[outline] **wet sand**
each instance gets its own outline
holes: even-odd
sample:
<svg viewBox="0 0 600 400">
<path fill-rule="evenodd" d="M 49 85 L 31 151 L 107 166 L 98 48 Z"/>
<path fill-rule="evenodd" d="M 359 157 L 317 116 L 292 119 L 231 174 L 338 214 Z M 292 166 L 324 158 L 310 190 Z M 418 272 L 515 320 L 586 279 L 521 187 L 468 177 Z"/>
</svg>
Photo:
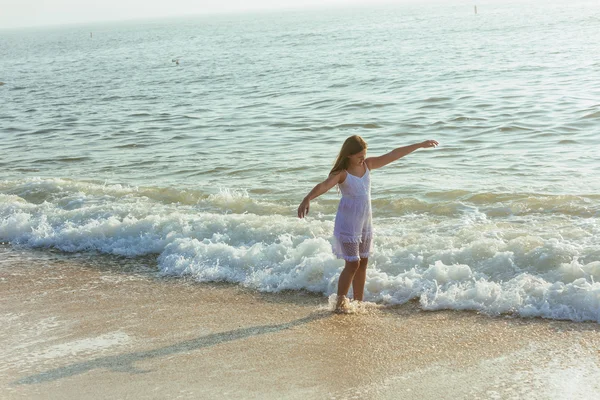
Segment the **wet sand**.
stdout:
<svg viewBox="0 0 600 400">
<path fill-rule="evenodd" d="M 600 324 L 548 320 L 494 317 L 459 311 L 424 312 L 416 302 L 397 307 L 374 307 L 356 315 L 336 315 L 327 310 L 327 298 L 304 292 L 265 294 L 228 284 L 200 284 L 186 279 L 157 278 L 153 259 L 127 259 L 88 254 L 70 255 L 47 251 L 16 250 L 0 247 L 0 391 L 2 399 L 176 399 L 415 399 L 464 398 L 591 399 L 600 393 Z"/>
</svg>

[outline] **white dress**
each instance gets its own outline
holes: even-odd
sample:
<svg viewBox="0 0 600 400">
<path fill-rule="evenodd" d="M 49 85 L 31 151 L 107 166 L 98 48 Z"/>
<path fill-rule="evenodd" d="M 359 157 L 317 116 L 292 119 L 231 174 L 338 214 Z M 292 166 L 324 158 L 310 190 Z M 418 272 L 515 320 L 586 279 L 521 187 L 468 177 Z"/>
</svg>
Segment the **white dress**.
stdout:
<svg viewBox="0 0 600 400">
<path fill-rule="evenodd" d="M 372 240 L 373 234 L 372 221 L 370 172 L 365 163 L 365 173 L 362 177 L 358 177 L 349 173 L 343 183 L 339 185 L 342 196 L 340 201 L 335 219 L 334 232 L 334 238 L 332 246 L 333 253 L 339 258 L 343 258 L 347 261 L 357 261 L 362 258 L 368 258 L 372 252 Z"/>
</svg>

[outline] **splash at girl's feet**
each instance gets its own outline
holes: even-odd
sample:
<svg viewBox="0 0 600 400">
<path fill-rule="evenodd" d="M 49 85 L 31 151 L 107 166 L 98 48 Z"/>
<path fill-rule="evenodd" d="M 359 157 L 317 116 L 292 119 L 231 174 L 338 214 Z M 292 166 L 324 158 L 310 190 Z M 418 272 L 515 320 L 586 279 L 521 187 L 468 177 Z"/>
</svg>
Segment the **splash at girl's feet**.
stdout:
<svg viewBox="0 0 600 400">
<path fill-rule="evenodd" d="M 348 298 L 347 297 L 342 295 L 338 297 L 336 305 L 334 312 L 340 314 L 347 314 L 351 312 L 350 302 Z"/>
</svg>

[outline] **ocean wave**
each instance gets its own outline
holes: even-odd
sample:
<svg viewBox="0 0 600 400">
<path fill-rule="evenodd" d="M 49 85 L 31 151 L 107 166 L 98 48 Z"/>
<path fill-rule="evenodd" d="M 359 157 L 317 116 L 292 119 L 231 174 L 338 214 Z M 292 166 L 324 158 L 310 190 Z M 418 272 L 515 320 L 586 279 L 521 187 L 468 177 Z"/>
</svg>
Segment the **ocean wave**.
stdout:
<svg viewBox="0 0 600 400">
<path fill-rule="evenodd" d="M 293 130 L 298 131 L 308 131 L 312 132 L 313 131 L 317 132 L 322 131 L 345 130 L 364 129 L 380 129 L 382 126 L 376 123 L 344 123 L 346 124 L 331 125 L 317 126 L 297 128 Z"/>
<path fill-rule="evenodd" d="M 103 185 L 54 179 L 0 184 L 0 240 L 21 246 L 50 247 L 69 252 L 93 251 L 129 257 L 157 255 L 160 274 L 166 276 L 189 276 L 199 281 L 221 281 L 234 282 L 260 291 L 307 290 L 328 296 L 336 291 L 337 280 L 344 263 L 332 256 L 330 240 L 333 229 L 332 217 L 318 214 L 308 220 L 301 220 L 287 213 L 257 213 L 233 210 L 231 204 L 252 204 L 251 196 L 245 191 L 222 190 L 210 196 L 190 196 L 195 200 L 187 203 L 171 201 L 173 194 L 165 195 L 155 188 L 146 190 L 116 185 Z M 485 214 L 473 210 L 454 214 L 408 214 L 392 218 L 376 218 L 375 252 L 370 261 L 365 292 L 366 299 L 385 304 L 397 305 L 417 298 L 425 310 L 448 309 L 475 310 L 494 315 L 507 313 L 530 317 L 535 316 L 579 321 L 590 320 L 600 322 L 600 248 L 594 239 L 599 233 L 597 220 L 556 215 L 539 215 L 520 220 L 490 220 Z M 463 192 L 456 192 L 443 198 L 464 196 Z"/>
<path fill-rule="evenodd" d="M 97 200 L 132 203 L 139 202 L 155 202 L 161 204 L 180 204 L 186 206 L 195 206 L 198 211 L 214 210 L 220 212 L 232 212 L 239 213 L 250 212 L 259 214 L 274 213 L 288 214 L 293 209 L 275 202 L 260 201 L 251 198 L 245 189 L 237 189 L 221 188 L 216 192 L 209 193 L 198 190 L 158 187 L 133 186 L 117 184 L 106 184 L 55 178 L 49 179 L 32 178 L 24 180 L 0 182 L 0 193 L 17 196 L 28 202 L 35 204 L 46 202 L 60 204 L 73 198 L 80 198 L 89 201 Z"/>
<path fill-rule="evenodd" d="M 271 191 L 252 190 L 253 194 L 264 193 L 258 197 L 251 196 L 245 188 L 210 188 L 208 190 L 170 187 L 136 186 L 79 181 L 55 178 L 51 179 L 31 178 L 25 180 L 0 182 L 0 193 L 15 195 L 35 204 L 46 202 L 62 203 L 74 196 L 79 196 L 91 198 L 108 196 L 116 201 L 127 201 L 132 202 L 146 200 L 163 204 L 178 204 L 186 206 L 196 206 L 196 210 L 220 213 L 253 213 L 259 215 L 271 215 L 294 216 L 299 198 L 294 196 L 284 199 L 265 199 Z M 467 214 L 478 213 L 490 218 L 519 217 L 546 215 L 561 215 L 586 218 L 600 217 L 600 196 L 596 194 L 568 195 L 558 195 L 531 193 L 474 192 L 463 190 L 450 190 L 435 192 L 427 192 L 418 197 L 403 195 L 388 191 L 383 191 L 383 197 L 373 199 L 372 203 L 375 217 L 387 218 L 413 214 L 427 214 L 439 216 L 456 217 Z M 340 195 L 331 195 L 314 200 L 312 204 L 313 215 L 319 213 L 332 216 L 336 211 Z M 193 174 L 195 170 L 191 169 L 177 172 L 184 174 Z"/>
</svg>

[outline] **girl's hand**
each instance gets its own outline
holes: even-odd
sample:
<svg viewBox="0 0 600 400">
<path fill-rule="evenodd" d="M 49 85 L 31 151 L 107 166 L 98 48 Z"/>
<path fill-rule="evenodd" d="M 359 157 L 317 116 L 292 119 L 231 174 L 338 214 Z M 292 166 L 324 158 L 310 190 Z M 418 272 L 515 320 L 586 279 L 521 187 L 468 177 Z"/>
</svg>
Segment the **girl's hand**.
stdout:
<svg viewBox="0 0 600 400">
<path fill-rule="evenodd" d="M 304 199 L 298 208 L 298 217 L 301 218 L 305 217 L 308 214 L 310 206 L 310 201 L 308 198 L 304 198 Z"/>
<path fill-rule="evenodd" d="M 429 148 L 438 146 L 439 144 L 437 141 L 433 140 L 427 140 L 421 143 L 420 144 L 422 148 Z"/>
</svg>

